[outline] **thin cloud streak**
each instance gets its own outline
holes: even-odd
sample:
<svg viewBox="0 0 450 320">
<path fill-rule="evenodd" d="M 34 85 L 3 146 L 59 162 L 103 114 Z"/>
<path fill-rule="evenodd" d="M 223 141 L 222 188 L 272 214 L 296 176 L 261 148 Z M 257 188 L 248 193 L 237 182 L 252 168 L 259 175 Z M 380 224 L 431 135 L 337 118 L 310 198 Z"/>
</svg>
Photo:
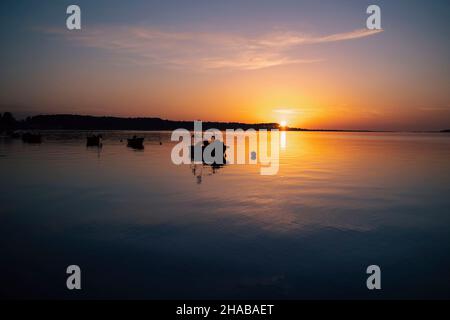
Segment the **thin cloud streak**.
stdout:
<svg viewBox="0 0 450 320">
<path fill-rule="evenodd" d="M 273 112 L 280 114 L 289 115 L 293 115 L 302 113 L 303 112 L 299 109 L 285 108 L 287 109 L 274 109 Z"/>
<path fill-rule="evenodd" d="M 421 111 L 431 111 L 429 112 L 436 111 L 450 111 L 450 106 L 436 106 L 434 107 L 423 107 L 417 108 Z"/>
<path fill-rule="evenodd" d="M 123 26 L 121 27 L 99 27 L 68 33 L 59 29 L 42 29 L 47 34 L 61 36 L 70 41 L 82 46 L 106 50 L 110 51 L 120 59 L 142 66 L 148 66 L 153 65 L 174 68 L 205 70 L 219 69 L 238 70 L 254 70 L 283 65 L 321 62 L 320 58 L 299 57 L 289 50 L 302 45 L 317 44 L 340 41 L 346 41 L 370 36 L 383 31 L 363 29 L 322 36 L 313 36 L 290 32 L 271 33 L 252 38 L 234 34 L 190 32 L 175 32 L 163 31 L 156 28 Z"/>
</svg>

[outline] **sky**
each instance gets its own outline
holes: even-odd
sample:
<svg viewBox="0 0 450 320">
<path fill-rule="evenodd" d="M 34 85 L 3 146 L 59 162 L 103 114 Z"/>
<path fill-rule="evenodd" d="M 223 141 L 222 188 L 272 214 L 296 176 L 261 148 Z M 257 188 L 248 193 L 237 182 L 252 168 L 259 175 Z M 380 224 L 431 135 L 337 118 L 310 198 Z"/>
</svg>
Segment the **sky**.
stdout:
<svg viewBox="0 0 450 320">
<path fill-rule="evenodd" d="M 340 0 L 312 1 L 276 0 L 179 1 L 103 0 L 42 1 L 5 0 L 0 2 L 0 66 L 0 111 L 12 111 L 18 118 L 38 114 L 76 114 L 159 117 L 176 120 L 235 121 L 251 123 L 284 121 L 291 127 L 331 129 L 409 130 L 439 130 L 450 128 L 450 63 L 450 1 L 392 0 L 388 1 Z M 81 7 L 82 30 L 66 29 L 66 7 L 75 3 Z M 367 8 L 371 3 L 381 7 L 381 31 L 366 29 Z"/>
</svg>

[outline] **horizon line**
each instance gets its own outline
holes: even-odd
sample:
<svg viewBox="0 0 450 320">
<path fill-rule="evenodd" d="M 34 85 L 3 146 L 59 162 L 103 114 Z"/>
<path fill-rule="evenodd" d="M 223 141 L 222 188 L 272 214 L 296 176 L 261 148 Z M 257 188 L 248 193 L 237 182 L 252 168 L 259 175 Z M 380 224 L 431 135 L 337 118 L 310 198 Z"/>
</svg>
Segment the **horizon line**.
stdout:
<svg viewBox="0 0 450 320">
<path fill-rule="evenodd" d="M 103 115 L 76 114 L 70 113 L 52 114 L 48 113 L 41 113 L 31 116 L 27 116 L 20 120 L 15 120 L 19 122 L 26 122 L 29 117 L 30 119 L 41 116 L 75 116 L 80 117 L 103 118 L 131 119 L 158 119 L 163 121 L 176 122 L 184 122 L 188 123 L 197 121 L 201 121 L 205 123 L 230 124 L 241 124 L 247 126 L 256 125 L 254 126 L 263 125 L 277 125 L 280 131 L 306 131 L 339 132 L 352 132 L 395 133 L 399 133 L 403 132 L 410 133 L 442 133 L 449 132 L 450 129 L 424 130 L 395 130 L 351 129 L 337 129 L 309 128 L 291 127 L 287 126 L 283 129 L 280 129 L 281 127 L 280 123 L 274 122 L 260 122 L 250 123 L 235 121 L 214 121 L 197 119 L 195 120 L 174 120 L 162 118 L 158 116 L 125 116 Z M 139 131 L 167 131 L 165 130 L 144 130 Z M 52 129 L 39 129 L 43 131 L 48 130 L 54 130 Z M 103 131 L 110 131 L 107 129 L 103 129 Z M 61 131 L 67 130 L 69 129 L 61 129 Z M 8 112 L 6 110 L 2 113 Z M 1 111 L 0 115 L 2 115 Z"/>
</svg>

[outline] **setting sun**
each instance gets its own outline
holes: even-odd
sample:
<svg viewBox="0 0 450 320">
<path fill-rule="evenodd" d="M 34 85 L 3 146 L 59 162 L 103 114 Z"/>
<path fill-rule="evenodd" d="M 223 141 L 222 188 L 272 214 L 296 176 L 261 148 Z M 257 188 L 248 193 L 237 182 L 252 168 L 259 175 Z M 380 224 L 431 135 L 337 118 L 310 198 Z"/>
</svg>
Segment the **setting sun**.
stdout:
<svg viewBox="0 0 450 320">
<path fill-rule="evenodd" d="M 280 122 L 280 126 L 282 127 L 286 127 L 287 126 L 287 122 L 284 120 Z"/>
</svg>

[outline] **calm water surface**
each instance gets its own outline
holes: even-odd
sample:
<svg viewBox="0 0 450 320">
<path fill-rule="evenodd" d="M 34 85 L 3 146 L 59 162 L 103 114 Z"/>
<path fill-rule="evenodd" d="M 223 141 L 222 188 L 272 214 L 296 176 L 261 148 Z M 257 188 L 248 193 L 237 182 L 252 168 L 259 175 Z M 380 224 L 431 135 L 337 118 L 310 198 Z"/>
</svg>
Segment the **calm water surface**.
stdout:
<svg viewBox="0 0 450 320">
<path fill-rule="evenodd" d="M 103 149 L 85 148 L 85 133 L 69 132 L 46 132 L 42 145 L 23 144 L 20 140 L 0 139 L 0 294 L 12 298 L 286 298 L 450 298 L 450 136 L 443 134 L 307 133 L 287 132 L 281 139 L 279 175 L 261 176 L 257 165 L 229 165 L 214 171 L 211 167 L 174 166 L 169 155 L 173 146 L 169 133 L 140 133 L 146 136 L 145 150 L 139 151 L 130 150 L 120 139 L 131 136 L 134 132 L 105 132 Z M 75 263 L 82 268 L 82 291 L 70 292 L 65 288 L 65 267 Z M 378 264 L 382 271 L 382 290 L 375 292 L 366 290 L 366 266 Z"/>
</svg>

